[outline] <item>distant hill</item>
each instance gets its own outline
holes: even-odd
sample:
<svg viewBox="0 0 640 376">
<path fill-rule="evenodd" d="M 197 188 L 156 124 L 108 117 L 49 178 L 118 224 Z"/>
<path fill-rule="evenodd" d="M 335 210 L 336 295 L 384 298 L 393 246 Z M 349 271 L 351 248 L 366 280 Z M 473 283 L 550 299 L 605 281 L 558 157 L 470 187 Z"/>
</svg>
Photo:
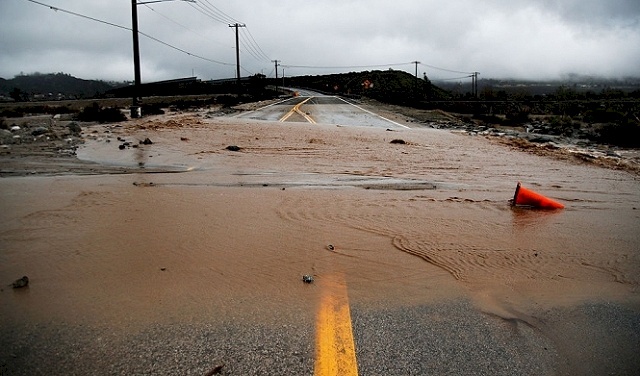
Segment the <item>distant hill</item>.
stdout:
<svg viewBox="0 0 640 376">
<path fill-rule="evenodd" d="M 67 74 L 62 73 L 48 74 L 35 73 L 30 75 L 21 75 L 17 76 L 12 79 L 4 79 L 0 78 L 0 94 L 6 97 L 10 97 L 12 93 L 16 94 L 16 88 L 22 94 L 31 99 L 59 99 L 90 98 L 98 96 L 107 91 L 119 86 L 123 86 L 125 83 L 114 83 L 102 81 L 80 79 Z"/>
<path fill-rule="evenodd" d="M 434 85 L 425 77 L 417 77 L 404 71 L 388 69 L 390 70 L 381 70 L 312 76 L 299 76 L 288 78 L 287 84 L 291 86 L 311 89 L 332 94 L 360 95 L 390 103 L 401 104 L 408 104 L 424 100 L 445 100 L 451 97 L 450 93 Z"/>
</svg>

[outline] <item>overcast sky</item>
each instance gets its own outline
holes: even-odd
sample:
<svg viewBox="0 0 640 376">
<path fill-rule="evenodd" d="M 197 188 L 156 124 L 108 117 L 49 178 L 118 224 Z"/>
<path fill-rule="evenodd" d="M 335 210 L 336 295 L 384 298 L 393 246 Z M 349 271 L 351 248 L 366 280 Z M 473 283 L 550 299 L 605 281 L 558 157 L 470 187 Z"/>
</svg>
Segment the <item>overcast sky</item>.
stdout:
<svg viewBox="0 0 640 376">
<path fill-rule="evenodd" d="M 231 78 L 235 76 L 235 31 L 227 24 L 238 22 L 247 26 L 240 29 L 240 57 L 243 76 L 259 73 L 274 77 L 274 60 L 280 60 L 279 75 L 319 74 L 393 68 L 415 73 L 414 61 L 419 61 L 418 74 L 426 73 L 430 79 L 453 79 L 474 71 L 480 72 L 480 78 L 556 79 L 572 73 L 612 77 L 640 76 L 640 0 L 634 0 L 314 0 L 197 0 L 196 4 L 179 1 L 137 5 L 140 31 L 164 43 L 140 36 L 141 75 L 144 82 L 194 76 L 203 79 Z M 0 77 L 7 79 L 19 74 L 64 72 L 83 79 L 133 80 L 131 0 L 37 0 L 42 3 L 61 9 L 57 11 L 27 0 L 0 0 Z M 116 27 L 64 12 L 69 11 L 120 26 Z"/>
</svg>

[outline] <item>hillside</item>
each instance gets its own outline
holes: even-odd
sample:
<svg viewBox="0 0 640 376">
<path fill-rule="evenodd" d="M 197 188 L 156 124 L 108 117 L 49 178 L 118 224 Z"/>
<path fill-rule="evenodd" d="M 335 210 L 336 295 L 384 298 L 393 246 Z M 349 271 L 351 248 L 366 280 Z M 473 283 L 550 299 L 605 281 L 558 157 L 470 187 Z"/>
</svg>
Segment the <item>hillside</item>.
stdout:
<svg viewBox="0 0 640 376">
<path fill-rule="evenodd" d="M 434 85 L 425 77 L 416 78 L 415 76 L 403 71 L 389 69 L 384 71 L 377 70 L 373 71 L 355 72 L 339 74 L 311 76 L 299 76 L 288 79 L 288 85 L 296 87 L 302 87 L 333 94 L 341 94 L 363 96 L 394 104 L 408 104 L 423 100 L 445 100 L 450 98 L 450 93 Z"/>
<path fill-rule="evenodd" d="M 21 75 L 17 76 L 12 79 L 0 79 L 0 95 L 13 99 L 20 98 L 21 100 L 30 99 L 64 99 L 91 98 L 123 84 L 109 83 L 104 81 L 88 80 L 80 79 L 64 73 L 46 74 L 35 73 L 31 75 Z"/>
</svg>

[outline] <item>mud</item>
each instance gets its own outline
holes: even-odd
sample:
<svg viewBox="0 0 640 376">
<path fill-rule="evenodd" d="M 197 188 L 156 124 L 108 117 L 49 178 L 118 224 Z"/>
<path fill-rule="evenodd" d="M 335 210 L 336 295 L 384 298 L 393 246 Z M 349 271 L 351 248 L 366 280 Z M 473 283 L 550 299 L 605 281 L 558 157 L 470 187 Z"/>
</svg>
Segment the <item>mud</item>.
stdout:
<svg viewBox="0 0 640 376">
<path fill-rule="evenodd" d="M 59 321 L 133 328 L 151 322 L 212 322 L 229 318 L 268 321 L 285 313 L 293 317 L 306 311 L 319 298 L 320 290 L 301 282 L 303 274 L 319 279 L 337 273 L 344 275 L 352 304 L 373 307 L 400 307 L 469 298 L 480 312 L 541 327 L 540 312 L 592 302 L 614 302 L 637 310 L 640 305 L 640 184 L 635 174 L 524 153 L 477 138 L 433 129 L 389 130 L 296 123 L 264 123 L 194 115 L 178 115 L 167 118 L 143 119 L 120 126 L 96 124 L 85 130 L 85 142 L 76 152 L 82 163 L 93 166 L 93 176 L 68 175 L 0 178 L 0 275 L 6 284 L 26 274 L 31 282 L 26 290 L 0 292 L 0 316 L 4 323 Z M 509 202 L 517 182 L 566 204 L 566 210 L 548 212 L 510 207 Z M 392 139 L 404 139 L 406 144 L 391 144 Z M 238 152 L 225 149 L 229 145 L 240 146 Z M 139 144 L 148 137 L 153 144 Z"/>
</svg>

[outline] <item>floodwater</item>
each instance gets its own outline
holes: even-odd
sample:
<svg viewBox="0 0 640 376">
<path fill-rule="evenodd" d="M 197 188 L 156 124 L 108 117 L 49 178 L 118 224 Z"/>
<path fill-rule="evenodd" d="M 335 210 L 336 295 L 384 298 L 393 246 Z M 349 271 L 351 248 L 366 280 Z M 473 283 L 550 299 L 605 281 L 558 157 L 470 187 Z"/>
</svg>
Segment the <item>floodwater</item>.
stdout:
<svg viewBox="0 0 640 376">
<path fill-rule="evenodd" d="M 636 175 L 529 155 L 477 138 L 431 129 L 393 130 L 302 124 L 280 124 L 221 119 L 195 119 L 149 124 L 133 129 L 112 129 L 87 142 L 78 155 L 83 159 L 140 168 L 136 174 L 8 178 L 0 179 L 0 275 L 3 284 L 28 274 L 31 286 L 21 291 L 5 287 L 0 296 L 0 318 L 6 323 L 19 321 L 97 323 L 115 326 L 133 326 L 151 322 L 209 322 L 228 317 L 259 321 L 287 312 L 292 317 L 302 314 L 319 299 L 320 293 L 301 282 L 302 275 L 313 275 L 320 287 L 324 276 L 343 274 L 351 304 L 373 307 L 413 305 L 466 297 L 484 313 L 531 322 L 530 311 L 606 300 L 637 307 L 640 295 L 640 185 Z M 544 211 L 510 207 L 509 202 L 517 183 L 566 204 L 565 210 Z M 150 137 L 155 143 L 119 151 L 115 135 L 134 140 Z M 224 149 L 229 145 L 241 146 L 237 152 Z"/>
</svg>

